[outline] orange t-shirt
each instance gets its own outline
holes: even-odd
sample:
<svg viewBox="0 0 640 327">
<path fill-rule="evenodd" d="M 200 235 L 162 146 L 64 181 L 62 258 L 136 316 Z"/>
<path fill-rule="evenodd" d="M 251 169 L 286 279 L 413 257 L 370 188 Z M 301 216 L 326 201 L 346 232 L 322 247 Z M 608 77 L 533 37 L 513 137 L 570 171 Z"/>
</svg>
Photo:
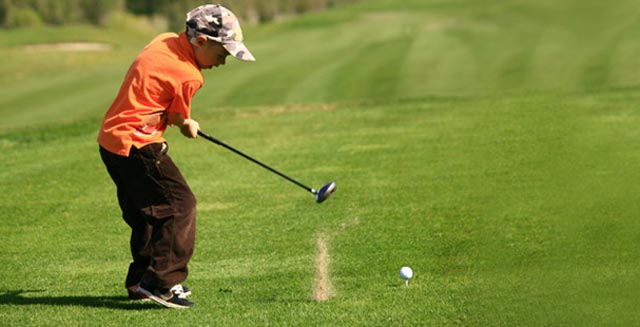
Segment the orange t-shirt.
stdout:
<svg viewBox="0 0 640 327">
<path fill-rule="evenodd" d="M 151 143 L 164 142 L 163 135 L 167 127 L 167 119 L 168 113 L 180 113 L 185 119 L 190 117 L 190 109 L 191 99 L 204 83 L 203 77 L 195 60 L 193 50 L 185 34 L 164 33 L 159 35 L 147 45 L 134 61 L 128 71 L 117 96 L 104 117 L 101 129 L 98 136 L 98 143 L 104 148 L 112 153 L 128 157 L 132 145 L 139 148 Z"/>
</svg>

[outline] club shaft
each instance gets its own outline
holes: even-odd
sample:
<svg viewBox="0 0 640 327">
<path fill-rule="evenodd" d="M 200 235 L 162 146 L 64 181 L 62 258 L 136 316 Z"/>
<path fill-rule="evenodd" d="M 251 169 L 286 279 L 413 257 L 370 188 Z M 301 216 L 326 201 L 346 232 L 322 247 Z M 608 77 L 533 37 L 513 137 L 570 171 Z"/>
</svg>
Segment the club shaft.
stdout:
<svg viewBox="0 0 640 327">
<path fill-rule="evenodd" d="M 208 140 L 233 152 L 243 157 L 264 168 L 272 172 L 304 189 L 313 194 L 316 194 L 315 190 L 291 178 L 271 167 L 249 156 L 238 150 L 233 147 L 226 144 L 220 140 L 203 132 L 198 129 L 198 134 Z"/>
</svg>

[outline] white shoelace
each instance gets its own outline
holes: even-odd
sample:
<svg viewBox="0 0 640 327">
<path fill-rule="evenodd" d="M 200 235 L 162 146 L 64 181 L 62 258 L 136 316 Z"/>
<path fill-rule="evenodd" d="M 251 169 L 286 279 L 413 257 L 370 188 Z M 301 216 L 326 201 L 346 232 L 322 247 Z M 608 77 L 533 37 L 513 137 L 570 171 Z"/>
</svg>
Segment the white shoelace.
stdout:
<svg viewBox="0 0 640 327">
<path fill-rule="evenodd" d="M 184 290 L 181 284 L 177 284 L 169 290 L 180 298 L 186 299 L 186 295 L 184 294 Z"/>
</svg>

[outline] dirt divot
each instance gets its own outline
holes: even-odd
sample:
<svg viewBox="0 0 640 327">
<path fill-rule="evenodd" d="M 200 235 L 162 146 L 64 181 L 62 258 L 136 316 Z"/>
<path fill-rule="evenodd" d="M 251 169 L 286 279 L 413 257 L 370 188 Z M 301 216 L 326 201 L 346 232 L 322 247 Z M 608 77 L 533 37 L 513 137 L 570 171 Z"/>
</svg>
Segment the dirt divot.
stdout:
<svg viewBox="0 0 640 327">
<path fill-rule="evenodd" d="M 316 301 L 325 301 L 335 295 L 330 280 L 329 269 L 330 258 L 329 257 L 327 239 L 326 235 L 320 235 L 316 242 L 317 247 L 316 264 L 316 272 L 315 276 L 313 300 Z"/>
<path fill-rule="evenodd" d="M 336 296 L 336 293 L 332 285 L 330 275 L 330 265 L 329 244 L 332 237 L 349 228 L 359 224 L 359 218 L 355 218 L 353 221 L 340 224 L 337 228 L 327 233 L 319 233 L 316 240 L 317 253 L 316 255 L 315 270 L 316 268 L 312 298 L 313 301 L 322 302 Z"/>
</svg>

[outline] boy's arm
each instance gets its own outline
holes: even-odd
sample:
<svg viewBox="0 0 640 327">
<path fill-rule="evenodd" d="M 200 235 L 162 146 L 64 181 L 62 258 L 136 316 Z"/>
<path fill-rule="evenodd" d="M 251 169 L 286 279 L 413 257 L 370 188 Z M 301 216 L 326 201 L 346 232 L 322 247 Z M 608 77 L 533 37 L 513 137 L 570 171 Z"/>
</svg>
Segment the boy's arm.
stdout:
<svg viewBox="0 0 640 327">
<path fill-rule="evenodd" d="M 196 138 L 198 135 L 199 125 L 197 121 L 189 118 L 184 118 L 190 116 L 191 99 L 203 84 L 197 80 L 183 83 L 177 90 L 172 103 L 168 111 L 168 123 L 171 125 L 175 125 L 179 127 L 182 134 L 187 137 L 192 138 Z"/>
</svg>

